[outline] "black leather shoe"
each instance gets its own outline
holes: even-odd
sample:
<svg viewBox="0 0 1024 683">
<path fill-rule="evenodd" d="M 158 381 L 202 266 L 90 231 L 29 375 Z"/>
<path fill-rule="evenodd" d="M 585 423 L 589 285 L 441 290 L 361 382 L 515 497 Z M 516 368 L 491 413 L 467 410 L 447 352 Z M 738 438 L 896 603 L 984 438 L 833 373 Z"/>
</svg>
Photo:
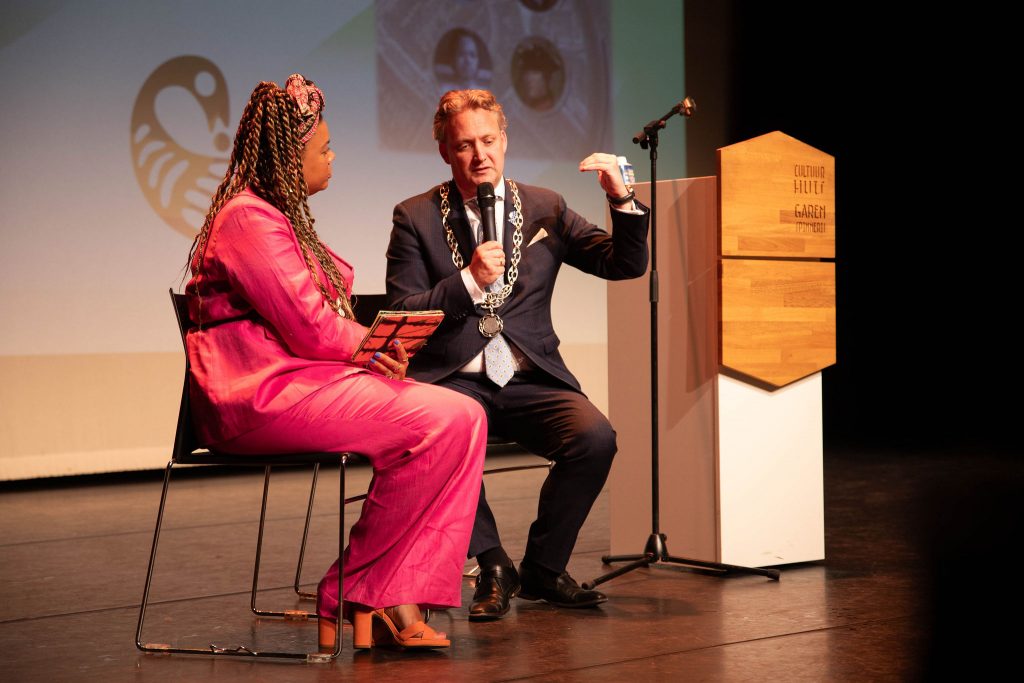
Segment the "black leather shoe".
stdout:
<svg viewBox="0 0 1024 683">
<path fill-rule="evenodd" d="M 533 569 L 529 563 L 521 563 L 520 568 L 522 588 L 519 597 L 528 600 L 543 600 L 550 604 L 560 607 L 571 608 L 592 607 L 607 601 L 607 596 L 599 591 L 582 589 L 577 583 L 566 571 L 555 577 L 541 570 Z"/>
<path fill-rule="evenodd" d="M 497 565 L 488 567 L 482 567 L 478 576 L 472 604 L 469 609 L 469 621 L 483 621 L 499 619 L 509 611 L 511 600 L 520 592 L 520 578 L 514 566 L 506 566 Z"/>
</svg>

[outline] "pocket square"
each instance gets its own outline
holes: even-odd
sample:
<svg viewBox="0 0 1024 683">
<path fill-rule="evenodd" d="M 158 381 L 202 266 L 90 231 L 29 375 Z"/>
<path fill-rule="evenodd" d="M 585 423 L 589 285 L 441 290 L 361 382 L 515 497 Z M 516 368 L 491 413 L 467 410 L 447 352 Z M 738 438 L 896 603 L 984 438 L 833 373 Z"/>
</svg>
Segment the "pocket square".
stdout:
<svg viewBox="0 0 1024 683">
<path fill-rule="evenodd" d="M 532 246 L 535 243 L 545 238 L 548 234 L 545 228 L 541 228 L 534 236 L 526 247 Z"/>
</svg>

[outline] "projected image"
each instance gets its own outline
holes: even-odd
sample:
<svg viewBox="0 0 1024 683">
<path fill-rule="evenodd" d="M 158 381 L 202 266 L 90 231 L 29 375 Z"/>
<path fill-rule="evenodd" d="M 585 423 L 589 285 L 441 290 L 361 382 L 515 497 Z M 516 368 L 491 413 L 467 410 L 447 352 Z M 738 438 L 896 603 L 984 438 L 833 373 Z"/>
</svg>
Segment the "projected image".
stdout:
<svg viewBox="0 0 1024 683">
<path fill-rule="evenodd" d="M 596 150 L 608 147 L 611 132 L 609 0 L 556 0 L 510 3 L 476 2 L 458 3 L 445 12 L 438 12 L 434 6 L 412 0 L 382 0 L 376 6 L 378 130 L 381 147 L 410 152 L 436 152 L 431 133 L 432 118 L 440 95 L 449 89 L 480 88 L 491 90 L 503 107 L 509 122 L 509 134 L 517 157 L 556 160 L 577 160 Z"/>
<path fill-rule="evenodd" d="M 519 98 L 529 108 L 538 111 L 548 111 L 556 106 L 563 92 L 565 76 L 561 57 L 556 47 L 543 38 L 530 38 L 517 45 L 512 61 L 512 79 Z"/>
<path fill-rule="evenodd" d="M 534 11 L 546 11 L 555 5 L 558 0 L 520 0 L 523 6 Z"/>
<path fill-rule="evenodd" d="M 434 70 L 439 85 L 438 96 L 451 89 L 491 89 L 491 60 L 485 45 L 478 35 L 466 29 L 457 28 L 445 34 L 438 43 L 435 53 Z"/>
</svg>

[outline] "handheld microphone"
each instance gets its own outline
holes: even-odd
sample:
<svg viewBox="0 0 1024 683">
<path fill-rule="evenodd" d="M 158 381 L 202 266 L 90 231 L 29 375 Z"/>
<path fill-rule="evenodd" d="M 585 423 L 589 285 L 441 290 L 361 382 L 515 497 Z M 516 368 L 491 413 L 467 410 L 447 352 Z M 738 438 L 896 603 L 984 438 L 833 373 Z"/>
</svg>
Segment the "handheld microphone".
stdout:
<svg viewBox="0 0 1024 683">
<path fill-rule="evenodd" d="M 484 241 L 497 241 L 495 222 L 495 204 L 496 200 L 493 185 L 488 182 L 483 182 L 478 185 L 477 190 L 477 200 L 481 213 L 481 221 Z"/>
</svg>

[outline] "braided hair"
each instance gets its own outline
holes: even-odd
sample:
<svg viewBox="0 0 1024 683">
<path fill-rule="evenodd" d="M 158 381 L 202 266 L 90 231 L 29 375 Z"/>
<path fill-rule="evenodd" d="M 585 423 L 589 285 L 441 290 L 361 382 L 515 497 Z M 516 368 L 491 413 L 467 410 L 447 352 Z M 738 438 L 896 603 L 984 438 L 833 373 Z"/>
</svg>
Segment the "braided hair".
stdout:
<svg viewBox="0 0 1024 683">
<path fill-rule="evenodd" d="M 240 120 L 226 174 L 213 196 L 209 210 L 189 252 L 189 261 L 198 298 L 198 283 L 213 222 L 219 212 L 229 200 L 247 187 L 283 213 L 288 219 L 301 247 L 301 251 L 313 281 L 330 307 L 342 316 L 355 319 L 347 286 L 334 260 L 327 251 L 314 228 L 314 221 L 308 205 L 308 192 L 302 169 L 303 137 L 310 133 L 310 116 L 320 117 L 320 110 L 303 116 L 297 103 L 289 93 L 272 82 L 259 82 L 252 93 Z M 332 293 L 318 275 L 317 264 L 322 269 L 336 294 Z M 311 81 L 305 81 L 306 85 L 316 88 Z"/>
</svg>

